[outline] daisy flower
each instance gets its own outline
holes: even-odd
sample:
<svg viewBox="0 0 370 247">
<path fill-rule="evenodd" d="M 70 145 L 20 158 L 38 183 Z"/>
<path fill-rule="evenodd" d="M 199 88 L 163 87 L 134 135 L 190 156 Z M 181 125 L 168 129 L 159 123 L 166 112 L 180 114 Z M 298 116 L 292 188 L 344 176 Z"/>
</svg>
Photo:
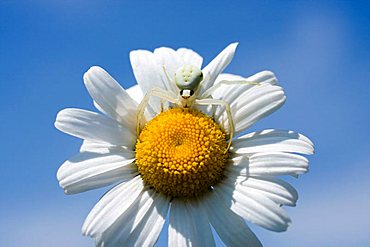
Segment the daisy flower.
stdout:
<svg viewBox="0 0 370 247">
<path fill-rule="evenodd" d="M 181 48 L 177 50 L 163 47 L 151 51 L 137 50 L 130 52 L 132 68 L 138 84 L 127 90 L 123 89 L 106 71 L 99 67 L 92 67 L 84 74 L 84 83 L 99 113 L 78 109 L 64 109 L 58 113 L 55 124 L 56 128 L 68 134 L 84 140 L 79 153 L 66 161 L 58 170 L 57 177 L 66 194 L 73 194 L 110 185 L 114 185 L 99 201 L 87 216 L 82 228 L 83 234 L 94 238 L 96 246 L 154 246 L 168 217 L 169 222 L 168 235 L 168 245 L 177 247 L 186 246 L 215 246 L 212 227 L 226 246 L 261 246 L 260 242 L 245 222 L 248 221 L 272 231 L 280 232 L 286 230 L 291 221 L 281 205 L 295 206 L 298 192 L 290 185 L 278 177 L 282 175 L 298 176 L 308 171 L 308 160 L 301 154 L 313 154 L 313 144 L 308 138 L 296 132 L 272 129 L 245 134 L 246 130 L 253 124 L 282 106 L 286 98 L 273 72 L 264 71 L 247 78 L 236 75 L 222 73 L 233 57 L 237 46 L 235 42 L 227 47 L 206 66 L 202 69 L 202 57 L 190 49 Z"/>
</svg>

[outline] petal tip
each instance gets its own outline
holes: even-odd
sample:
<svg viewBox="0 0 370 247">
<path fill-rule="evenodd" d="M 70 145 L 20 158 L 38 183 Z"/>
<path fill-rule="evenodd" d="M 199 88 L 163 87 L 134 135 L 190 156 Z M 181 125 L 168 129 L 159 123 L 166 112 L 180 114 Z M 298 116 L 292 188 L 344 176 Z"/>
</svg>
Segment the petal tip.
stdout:
<svg viewBox="0 0 370 247">
<path fill-rule="evenodd" d="M 91 74 L 98 73 L 106 73 L 106 72 L 102 67 L 95 65 L 93 66 L 92 66 L 84 73 L 83 77 L 85 84 L 86 82 L 87 76 Z"/>
<path fill-rule="evenodd" d="M 239 44 L 239 42 L 235 42 L 230 44 L 229 44 L 225 50 L 230 50 L 228 51 L 232 54 L 234 54 Z"/>
<path fill-rule="evenodd" d="M 59 182 L 59 185 L 62 187 L 60 183 L 61 183 L 61 181 L 63 178 L 63 171 L 64 169 L 62 164 L 58 169 L 57 174 L 56 172 L 56 177 Z"/>
<path fill-rule="evenodd" d="M 237 47 L 239 44 L 239 42 L 234 42 L 229 45 L 233 47 L 233 48 L 237 48 Z"/>
<path fill-rule="evenodd" d="M 94 71 L 99 70 L 99 71 L 103 70 L 100 66 L 94 65 L 90 67 L 88 71 Z"/>
<path fill-rule="evenodd" d="M 69 195 L 76 194 L 74 192 L 67 189 L 64 189 L 64 193 L 67 195 Z M 61 187 L 62 187 L 62 186 L 61 185 Z"/>
<path fill-rule="evenodd" d="M 90 236 L 89 230 L 90 231 L 89 227 L 86 221 L 88 219 L 86 219 L 81 229 L 81 232 L 83 236 Z"/>
<path fill-rule="evenodd" d="M 63 130 L 61 128 L 61 120 L 63 117 L 64 113 L 66 109 L 62 109 L 64 110 L 59 111 L 56 116 L 55 122 L 54 123 L 54 127 L 59 130 L 63 132 Z"/>
</svg>

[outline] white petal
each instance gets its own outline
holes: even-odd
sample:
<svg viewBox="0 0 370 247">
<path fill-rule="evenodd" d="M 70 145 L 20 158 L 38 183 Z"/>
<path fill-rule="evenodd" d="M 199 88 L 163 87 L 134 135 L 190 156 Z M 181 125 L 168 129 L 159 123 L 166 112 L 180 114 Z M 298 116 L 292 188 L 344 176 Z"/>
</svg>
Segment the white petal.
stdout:
<svg viewBox="0 0 370 247">
<path fill-rule="evenodd" d="M 103 196 L 97 204 L 96 204 L 87 217 L 82 228 L 83 235 L 88 235 L 93 237 L 97 237 L 107 230 L 128 208 L 130 208 L 137 199 L 143 190 L 144 187 L 143 182 L 139 175 L 129 181 L 119 184 Z"/>
<path fill-rule="evenodd" d="M 208 78 L 206 81 L 206 79 L 202 82 L 200 86 L 199 95 L 201 95 L 209 88 L 213 85 L 215 81 L 219 74 L 223 72 L 224 69 L 228 66 L 232 59 L 234 55 L 238 43 L 233 43 L 228 46 L 215 58 L 205 67 L 202 71 L 204 75 L 204 78 Z"/>
<path fill-rule="evenodd" d="M 80 109 L 76 109 L 68 108 L 70 109 L 65 109 L 59 112 L 56 119 L 55 126 L 58 129 L 66 133 L 77 137 L 82 139 L 99 142 L 104 142 L 109 143 L 115 145 L 119 145 L 124 146 L 133 147 L 136 141 L 136 136 L 128 129 L 124 127 L 116 121 L 105 116 L 100 114 Z"/>
<path fill-rule="evenodd" d="M 222 183 L 216 186 L 214 191 L 223 198 L 228 205 L 235 213 L 244 218 L 269 230 L 278 232 L 285 231 L 289 225 L 291 221 L 283 209 L 270 199 L 263 195 L 257 192 L 253 191 L 249 191 L 232 186 L 226 183 Z"/>
<path fill-rule="evenodd" d="M 265 196 L 275 202 L 276 204 L 281 205 L 295 206 L 298 198 L 298 194 L 296 190 L 288 183 L 280 179 L 269 177 L 252 177 L 240 176 L 234 166 L 229 174 L 225 176 L 229 177 L 223 182 L 238 189 L 236 190 L 242 191 L 244 190 L 248 192 L 252 191 L 257 192 Z"/>
<path fill-rule="evenodd" d="M 230 106 L 233 114 L 233 119 L 235 126 L 235 135 L 239 134 L 256 122 L 260 119 L 270 114 L 275 111 L 282 106 L 286 98 L 283 91 L 281 87 L 268 84 L 261 84 L 261 85 L 253 87 L 242 94 L 237 100 L 233 101 Z M 227 116 L 225 110 L 220 118 L 216 116 L 215 117 L 218 121 L 228 129 L 228 121 Z"/>
<path fill-rule="evenodd" d="M 192 246 L 191 241 L 192 234 L 193 228 L 191 220 L 185 204 L 182 200 L 178 199 L 174 199 L 171 203 L 169 223 L 168 234 L 168 246 L 178 246 L 176 247 Z"/>
<path fill-rule="evenodd" d="M 128 246 L 130 245 L 125 245 L 125 241 L 129 235 L 132 229 L 134 229 L 137 225 L 143 218 L 150 208 L 154 201 L 152 197 L 153 191 L 143 191 L 140 195 L 126 210 L 122 211 L 116 221 L 108 228 L 101 234 L 99 234 L 95 240 L 96 246 L 109 246 L 113 247 L 118 246 Z"/>
<path fill-rule="evenodd" d="M 94 101 L 103 111 L 105 113 L 125 126 L 130 129 L 134 132 L 136 127 L 136 118 L 137 104 L 119 84 L 103 69 L 96 66 L 92 66 L 84 75 L 84 82 L 87 89 Z"/>
<path fill-rule="evenodd" d="M 143 93 L 138 84 L 135 85 L 127 89 L 126 91 L 135 102 L 140 103 L 142 101 L 143 97 Z"/>
<path fill-rule="evenodd" d="M 201 69 L 203 58 L 198 54 L 192 50 L 191 49 L 183 48 L 179 48 L 177 51 L 178 55 L 183 59 L 184 63 L 184 64 L 188 64 L 193 65 Z"/>
<path fill-rule="evenodd" d="M 189 211 L 189 217 L 191 217 L 193 222 L 194 228 L 194 242 L 193 246 L 215 246 L 215 244 L 212 232 L 210 227 L 209 220 L 207 216 L 206 208 L 196 200 L 189 200 L 186 205 Z"/>
<path fill-rule="evenodd" d="M 104 232 L 96 238 L 96 246 L 109 246 L 113 247 L 118 246 L 153 246 L 156 241 L 163 226 L 168 208 L 169 204 L 169 198 L 154 192 L 153 190 L 147 190 L 142 192 L 135 202 L 121 214 L 119 218 Z"/>
<path fill-rule="evenodd" d="M 238 75 L 228 74 L 221 74 L 217 77 L 215 85 L 223 81 L 234 82 L 250 82 L 257 83 L 261 85 L 265 84 L 276 85 L 278 81 L 273 72 L 269 71 L 263 71 L 251 76 L 247 78 Z M 244 93 L 248 90 L 258 85 L 253 84 L 249 83 L 244 84 L 246 85 L 235 84 L 237 85 L 222 85 L 212 94 L 213 98 L 221 99 L 227 102 L 231 105 Z"/>
<path fill-rule="evenodd" d="M 131 98 L 135 100 L 135 102 L 140 103 L 143 99 L 143 93 L 138 84 L 136 84 L 125 91 L 130 95 Z M 150 106 L 147 106 L 145 111 L 144 112 L 143 121 L 152 119 L 156 114 Z M 136 112 L 137 114 L 138 110 L 138 108 Z M 135 116 L 135 120 L 137 119 Z M 135 123 L 136 125 L 136 120 Z"/>
<path fill-rule="evenodd" d="M 246 156 L 242 156 L 236 157 L 232 159 L 233 165 L 229 167 L 243 176 L 269 176 L 290 175 L 294 176 L 302 174 L 308 172 L 308 161 L 305 157 L 295 154 L 286 153 L 280 152 L 265 152 L 254 154 L 248 157 Z"/>
<path fill-rule="evenodd" d="M 132 150 L 124 147 L 120 146 L 113 145 L 108 143 L 99 142 L 84 140 L 80 148 L 80 152 L 88 152 L 104 154 L 116 152 L 127 152 Z"/>
<path fill-rule="evenodd" d="M 255 83 L 264 84 L 277 85 L 278 83 L 278 81 L 274 73 L 270 71 L 261 71 L 245 79 L 248 81 L 257 82 Z"/>
<path fill-rule="evenodd" d="M 291 131 L 280 130 L 270 129 L 271 130 L 266 130 L 252 133 L 245 135 L 233 141 L 233 151 L 238 154 L 250 154 L 260 152 L 291 152 L 305 154 L 312 154 L 314 149 L 312 142 L 308 138 L 301 134 Z"/>
<path fill-rule="evenodd" d="M 212 234 L 210 230 L 208 219 L 206 217 L 206 213 L 201 208 L 198 203 L 194 202 L 191 203 L 187 201 L 177 198 L 172 201 L 171 205 L 168 234 L 169 238 L 169 242 L 168 246 L 174 246 L 178 247 L 189 246 L 214 246 L 214 240 Z"/>
<path fill-rule="evenodd" d="M 130 234 L 126 242 L 128 246 L 135 246 L 139 247 L 144 246 L 154 246 L 159 236 L 165 222 L 166 217 L 170 202 L 169 203 L 170 197 L 165 196 L 157 193 L 155 199 L 154 197 L 154 202 L 150 209 L 141 222 L 139 226 L 134 229 Z"/>
<path fill-rule="evenodd" d="M 252 247 L 263 246 L 255 235 L 245 223 L 243 219 L 237 215 L 225 206 L 224 202 L 216 195 L 218 194 L 211 192 L 213 193 L 209 193 L 202 198 L 202 203 L 205 204 L 207 214 L 211 224 L 218 234 L 226 246 L 233 247 L 245 246 L 246 247 Z"/>
<path fill-rule="evenodd" d="M 154 54 L 148 51 L 142 50 L 138 50 L 130 52 L 130 59 L 134 74 L 137 81 L 140 87 L 144 94 L 148 93 L 152 89 L 155 87 L 161 88 L 169 91 L 169 94 L 174 94 L 171 96 L 175 97 L 178 95 L 172 89 L 176 86 L 171 84 L 168 80 L 165 75 L 164 70 L 158 63 Z M 149 104 L 157 114 L 161 111 L 160 103 L 160 99 L 157 97 L 150 97 Z M 166 102 L 166 108 L 168 105 Z"/>
<path fill-rule="evenodd" d="M 221 74 L 216 78 L 215 86 L 218 87 L 212 94 L 213 98 L 222 100 L 229 103 L 233 114 L 231 115 L 235 115 L 237 111 L 242 105 L 241 103 L 246 101 L 251 96 L 247 96 L 249 90 L 255 90 L 254 87 L 259 87 L 266 84 L 269 85 L 273 85 L 277 84 L 277 80 L 273 72 L 267 71 L 263 71 L 247 78 L 242 77 L 238 75 L 228 74 Z M 212 112 L 209 108 L 207 113 L 211 112 L 210 115 L 213 115 L 216 120 L 228 130 L 228 119 L 224 107 L 216 107 Z M 232 85 L 224 84 L 221 82 L 230 83 L 245 83 L 241 84 Z M 206 92 L 202 97 L 208 96 L 208 92 Z M 238 125 L 235 120 L 234 118 L 234 123 Z M 256 82 L 259 85 L 255 85 Z"/>
<path fill-rule="evenodd" d="M 176 70 L 185 64 L 184 60 L 181 57 L 176 51 L 170 48 L 166 47 L 161 47 L 154 50 L 154 56 L 160 68 L 161 68 L 162 76 L 165 76 L 164 71 L 165 68 L 167 75 L 168 75 L 170 80 L 168 80 L 167 76 L 163 78 L 167 80 L 167 90 L 171 90 L 172 92 L 177 93 L 178 91 L 177 86 L 173 83 L 175 76 L 175 74 Z"/>
<path fill-rule="evenodd" d="M 116 182 L 130 179 L 137 175 L 137 167 L 133 164 L 134 158 L 134 153 L 130 150 L 125 152 L 116 152 L 104 154 L 90 153 L 84 152 L 77 155 L 66 161 L 59 169 L 57 173 L 57 177 L 59 181 L 60 186 L 64 189 L 66 194 L 71 194 L 78 193 L 112 184 Z"/>
<path fill-rule="evenodd" d="M 93 101 L 93 104 L 96 109 L 100 112 L 106 115 L 106 116 L 110 116 L 109 113 L 105 112 L 105 111 L 97 102 Z"/>
</svg>

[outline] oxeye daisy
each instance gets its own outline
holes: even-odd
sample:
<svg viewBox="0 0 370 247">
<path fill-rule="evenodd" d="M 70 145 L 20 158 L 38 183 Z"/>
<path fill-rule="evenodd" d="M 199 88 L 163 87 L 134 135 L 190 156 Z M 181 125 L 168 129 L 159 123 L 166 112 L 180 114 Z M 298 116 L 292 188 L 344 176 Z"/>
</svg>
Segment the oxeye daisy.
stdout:
<svg viewBox="0 0 370 247">
<path fill-rule="evenodd" d="M 278 176 L 283 175 L 297 176 L 308 171 L 308 160 L 301 154 L 313 154 L 313 144 L 307 137 L 292 131 L 271 129 L 245 134 L 249 126 L 281 107 L 285 100 L 284 90 L 277 84 L 276 76 L 271 71 L 264 71 L 247 78 L 222 72 L 233 58 L 237 43 L 228 46 L 206 66 L 202 69 L 202 58 L 192 50 L 183 48 L 176 50 L 162 47 L 151 52 L 143 50 L 132 51 L 129 56 L 138 85 L 125 90 L 101 67 L 92 67 L 84 74 L 84 83 L 99 113 L 78 109 L 64 109 L 58 113 L 55 125 L 59 130 L 84 140 L 79 153 L 65 162 L 58 171 L 57 177 L 66 194 L 73 194 L 110 185 L 114 185 L 100 200 L 88 215 L 82 228 L 83 234 L 94 238 L 96 246 L 154 246 L 169 214 L 168 245 L 177 247 L 186 246 L 215 246 L 211 226 L 227 246 L 261 246 L 260 242 L 245 222 L 248 221 L 276 232 L 285 231 L 291 222 L 281 205 L 294 206 L 297 200 L 297 191 Z"/>
</svg>

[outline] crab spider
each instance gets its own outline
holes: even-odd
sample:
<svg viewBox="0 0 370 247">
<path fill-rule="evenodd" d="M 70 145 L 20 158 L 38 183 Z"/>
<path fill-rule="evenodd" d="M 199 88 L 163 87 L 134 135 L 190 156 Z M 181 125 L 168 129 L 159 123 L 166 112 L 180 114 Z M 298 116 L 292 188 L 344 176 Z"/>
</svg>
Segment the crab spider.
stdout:
<svg viewBox="0 0 370 247">
<path fill-rule="evenodd" d="M 224 106 L 226 111 L 229 123 L 229 143 L 225 152 L 227 152 L 230 148 L 235 129 L 230 106 L 228 102 L 218 99 L 211 98 L 212 93 L 223 84 L 226 85 L 234 85 L 236 84 L 241 85 L 250 84 L 259 85 L 257 83 L 244 80 L 232 81 L 222 81 L 206 90 L 205 92 L 199 95 L 200 84 L 203 82 L 203 74 L 201 70 L 195 66 L 191 65 L 184 65 L 176 70 L 174 80 L 171 79 L 164 67 L 164 71 L 169 81 L 176 84 L 176 85 L 179 90 L 179 96 L 173 93 L 157 87 L 152 88 L 144 97 L 138 107 L 137 120 L 137 135 L 140 135 L 141 119 L 151 96 L 156 96 L 162 100 L 166 100 L 180 107 L 189 108 L 195 105 L 215 105 Z"/>
</svg>

